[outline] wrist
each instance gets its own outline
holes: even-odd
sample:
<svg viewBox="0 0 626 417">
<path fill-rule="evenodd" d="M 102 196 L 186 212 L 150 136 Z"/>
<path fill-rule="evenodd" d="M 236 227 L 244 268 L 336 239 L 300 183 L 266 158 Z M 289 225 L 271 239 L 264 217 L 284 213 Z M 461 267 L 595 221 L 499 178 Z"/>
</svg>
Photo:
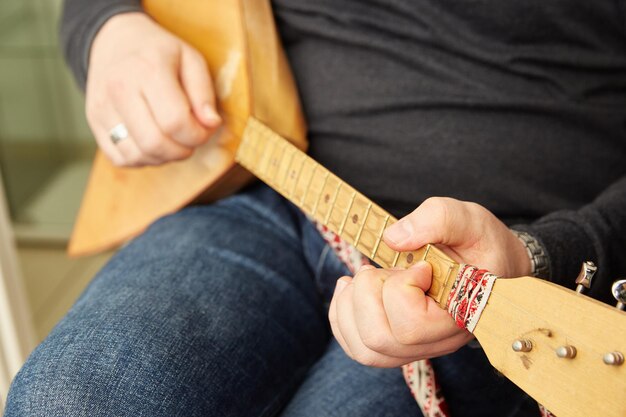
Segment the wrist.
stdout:
<svg viewBox="0 0 626 417">
<path fill-rule="evenodd" d="M 145 13 L 136 11 L 129 11 L 116 14 L 111 17 L 100 27 L 93 40 L 90 52 L 90 62 L 98 61 L 101 56 L 105 61 L 111 55 L 121 52 L 130 47 L 134 38 L 128 32 L 137 30 L 154 22 Z"/>
<path fill-rule="evenodd" d="M 130 28 L 132 29 L 132 25 L 140 24 L 143 22 L 151 20 L 149 16 L 143 12 L 135 11 L 128 11 L 116 14 L 110 17 L 102 26 L 99 33 L 97 34 L 96 38 L 101 34 L 110 31 L 118 32 L 123 31 Z"/>
</svg>

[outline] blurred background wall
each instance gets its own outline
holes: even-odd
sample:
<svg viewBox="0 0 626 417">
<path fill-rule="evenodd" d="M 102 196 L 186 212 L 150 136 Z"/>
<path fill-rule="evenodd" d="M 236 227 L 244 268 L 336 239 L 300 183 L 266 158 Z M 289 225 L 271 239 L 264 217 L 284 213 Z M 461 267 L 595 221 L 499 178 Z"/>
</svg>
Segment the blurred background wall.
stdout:
<svg viewBox="0 0 626 417">
<path fill-rule="evenodd" d="M 1 0 L 0 5 L 0 177 L 4 184 L 4 192 L 0 197 L 0 203 L 8 207 L 11 231 L 0 237 L 0 252 L 13 255 L 17 266 L 10 278 L 24 295 L 22 305 L 28 310 L 29 322 L 20 323 L 21 326 L 32 326 L 36 341 L 42 340 L 70 306 L 109 255 L 73 260 L 66 258 L 64 250 L 88 175 L 95 148 L 94 141 L 85 121 L 82 94 L 75 85 L 63 61 L 58 44 L 58 25 L 62 0 Z M 1 399 L 7 392 L 0 392 Z"/>
<path fill-rule="evenodd" d="M 3 0 L 0 6 L 0 164 L 5 183 L 9 206 L 18 238 L 66 238 L 81 194 L 76 191 L 82 187 L 89 167 L 89 161 L 94 150 L 94 143 L 83 116 L 83 99 L 64 64 L 58 46 L 57 24 L 62 0 Z"/>
</svg>

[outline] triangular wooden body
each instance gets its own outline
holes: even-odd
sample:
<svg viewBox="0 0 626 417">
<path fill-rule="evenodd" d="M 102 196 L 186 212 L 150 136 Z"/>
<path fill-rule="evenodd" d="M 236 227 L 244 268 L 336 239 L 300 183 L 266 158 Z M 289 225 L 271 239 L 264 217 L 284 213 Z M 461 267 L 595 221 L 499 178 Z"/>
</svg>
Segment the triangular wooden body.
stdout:
<svg viewBox="0 0 626 417">
<path fill-rule="evenodd" d="M 143 5 L 148 14 L 161 24 L 198 49 L 206 59 L 214 82 L 221 114 L 225 122 L 223 127 L 207 144 L 200 148 L 187 160 L 162 166 L 137 169 L 115 168 L 100 152 L 96 157 L 89 182 L 75 226 L 69 249 L 70 255 L 83 255 L 114 247 L 140 233 L 154 220 L 196 200 L 211 201 L 233 192 L 253 177 L 233 161 L 247 118 L 253 116 L 270 126 L 277 132 L 291 140 L 301 148 L 305 147 L 305 125 L 295 85 L 276 30 L 269 0 L 144 0 Z"/>
</svg>

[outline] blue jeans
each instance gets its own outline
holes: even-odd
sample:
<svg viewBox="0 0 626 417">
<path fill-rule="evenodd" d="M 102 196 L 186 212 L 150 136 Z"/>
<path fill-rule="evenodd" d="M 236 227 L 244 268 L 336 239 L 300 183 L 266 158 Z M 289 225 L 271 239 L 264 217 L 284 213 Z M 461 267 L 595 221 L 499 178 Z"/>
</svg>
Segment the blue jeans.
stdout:
<svg viewBox="0 0 626 417">
<path fill-rule="evenodd" d="M 317 232 L 314 226 L 294 207 L 265 186 L 258 185 L 213 205 L 190 207 L 156 222 L 142 235 L 117 253 L 96 277 L 69 312 L 31 356 L 13 382 L 6 407 L 6 417 L 145 416 L 281 416 L 286 417 L 357 416 L 421 416 L 419 410 L 406 387 L 399 369 L 366 368 L 350 360 L 332 339 L 327 322 L 327 307 L 337 278 L 348 272 Z M 488 365 L 481 350 L 467 347 L 435 362 L 454 416 L 514 416 L 527 402 L 527 397 Z"/>
</svg>

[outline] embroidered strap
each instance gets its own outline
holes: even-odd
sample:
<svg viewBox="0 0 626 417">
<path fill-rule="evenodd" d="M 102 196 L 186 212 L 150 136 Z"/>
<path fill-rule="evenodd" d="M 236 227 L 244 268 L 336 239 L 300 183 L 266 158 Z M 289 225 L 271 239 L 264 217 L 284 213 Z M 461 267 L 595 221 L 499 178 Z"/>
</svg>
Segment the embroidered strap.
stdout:
<svg viewBox="0 0 626 417">
<path fill-rule="evenodd" d="M 447 405 L 441 389 L 436 378 L 436 376 L 430 360 L 421 360 L 412 362 L 402 366 L 403 376 L 421 410 L 424 417 L 450 417 Z"/>
<path fill-rule="evenodd" d="M 471 332 L 473 331 L 486 304 L 497 276 L 485 270 L 470 265 L 462 264 L 459 269 L 459 273 L 454 283 L 448 298 L 448 311 L 452 316 L 459 327 L 464 328 Z"/>
</svg>

